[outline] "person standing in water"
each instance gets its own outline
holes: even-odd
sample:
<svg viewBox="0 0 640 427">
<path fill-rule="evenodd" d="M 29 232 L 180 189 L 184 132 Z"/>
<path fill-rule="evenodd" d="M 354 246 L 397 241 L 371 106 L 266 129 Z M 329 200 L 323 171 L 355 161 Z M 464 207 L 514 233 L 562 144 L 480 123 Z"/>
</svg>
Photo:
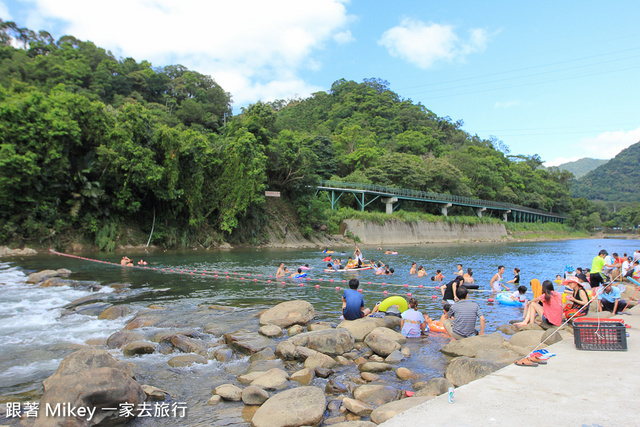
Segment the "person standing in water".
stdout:
<svg viewBox="0 0 640 427">
<path fill-rule="evenodd" d="M 502 291 L 503 290 L 509 290 L 509 289 L 503 282 L 504 278 L 503 277 L 505 271 L 505 267 L 501 264 L 498 268 L 498 273 L 495 274 L 492 278 L 490 282 L 490 285 L 493 291 L 498 292 Z"/>
<path fill-rule="evenodd" d="M 280 265 L 276 272 L 275 278 L 276 277 L 284 277 L 285 275 L 285 265 L 284 263 L 280 263 Z"/>
<path fill-rule="evenodd" d="M 519 272 L 520 274 L 520 269 L 518 268 L 514 268 L 514 279 L 511 280 L 506 282 L 506 283 L 510 283 L 514 284 L 514 287 L 517 288 L 519 287 L 520 281 L 520 277 Z"/>
</svg>

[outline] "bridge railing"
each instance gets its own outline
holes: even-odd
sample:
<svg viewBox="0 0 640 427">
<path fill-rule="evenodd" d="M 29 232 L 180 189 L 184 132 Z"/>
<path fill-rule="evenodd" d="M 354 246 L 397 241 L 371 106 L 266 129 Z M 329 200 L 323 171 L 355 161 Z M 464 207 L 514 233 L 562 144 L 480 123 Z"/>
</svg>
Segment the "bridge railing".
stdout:
<svg viewBox="0 0 640 427">
<path fill-rule="evenodd" d="M 320 183 L 320 187 L 324 187 L 351 190 L 359 190 L 377 193 L 385 195 L 409 197 L 419 199 L 423 199 L 434 202 L 449 203 L 474 207 L 483 207 L 504 210 L 515 210 L 521 212 L 525 212 L 552 217 L 562 218 L 566 218 L 565 216 L 544 211 L 508 203 L 491 201 L 461 196 L 439 193 L 427 192 L 416 190 L 372 184 L 335 181 L 331 181 L 327 180 Z"/>
</svg>

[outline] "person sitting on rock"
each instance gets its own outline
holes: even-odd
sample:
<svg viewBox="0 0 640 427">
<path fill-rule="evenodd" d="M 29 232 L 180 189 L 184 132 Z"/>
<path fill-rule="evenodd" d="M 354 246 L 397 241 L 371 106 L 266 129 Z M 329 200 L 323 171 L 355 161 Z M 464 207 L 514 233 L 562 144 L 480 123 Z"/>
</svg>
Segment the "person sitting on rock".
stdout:
<svg viewBox="0 0 640 427">
<path fill-rule="evenodd" d="M 615 314 L 622 312 L 626 308 L 627 304 L 626 300 L 621 300 L 621 293 L 618 287 L 611 286 L 611 283 L 606 283 L 604 287 L 603 291 L 598 294 L 598 306 L 600 311 L 609 311 Z"/>
<path fill-rule="evenodd" d="M 562 298 L 560 294 L 554 290 L 553 283 L 549 280 L 545 280 L 542 285 L 542 294 L 536 298 L 531 300 L 525 310 L 523 321 L 515 324 L 516 327 L 522 327 L 535 322 L 536 314 L 542 318 L 542 322 L 549 326 L 560 326 L 562 322 Z M 540 301 L 542 305 L 538 304 Z"/>
<path fill-rule="evenodd" d="M 463 284 L 457 288 L 456 295 L 459 301 L 450 307 L 447 318 L 442 322 L 449 335 L 454 339 L 461 339 L 479 334 L 484 336 L 485 324 L 485 318 L 479 305 L 475 302 L 468 300 L 468 290 Z M 476 318 L 480 320 L 480 329 L 478 334 L 475 328 Z"/>
<path fill-rule="evenodd" d="M 408 300 L 409 308 L 401 314 L 401 333 L 408 338 L 419 338 L 423 334 L 426 326 L 430 320 L 429 316 L 427 314 L 423 314 L 417 311 L 418 301 L 413 297 Z"/>
<path fill-rule="evenodd" d="M 362 294 L 357 290 L 359 286 L 359 279 L 351 279 L 349 282 L 349 289 L 345 290 L 342 296 L 342 315 L 345 320 L 355 320 L 369 315 L 371 309 L 365 308 Z"/>
</svg>

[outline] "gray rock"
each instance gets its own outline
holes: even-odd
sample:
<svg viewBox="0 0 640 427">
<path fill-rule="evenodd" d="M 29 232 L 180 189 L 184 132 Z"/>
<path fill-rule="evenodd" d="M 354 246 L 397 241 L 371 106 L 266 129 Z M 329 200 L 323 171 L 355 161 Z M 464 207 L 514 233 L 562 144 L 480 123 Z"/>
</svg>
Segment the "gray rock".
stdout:
<svg viewBox="0 0 640 427">
<path fill-rule="evenodd" d="M 146 354 L 151 354 L 155 352 L 155 344 L 147 341 L 135 341 L 126 345 L 123 349 L 123 354 L 126 356 L 134 356 Z"/>
<path fill-rule="evenodd" d="M 269 393 L 261 388 L 256 386 L 251 385 L 243 390 L 242 389 L 241 398 L 245 405 L 262 405 L 265 401 L 269 399 Z"/>
<path fill-rule="evenodd" d="M 242 397 L 242 389 L 232 384 L 224 384 L 219 386 L 214 389 L 214 393 L 222 397 L 222 399 L 230 401 L 240 401 Z"/>
<path fill-rule="evenodd" d="M 144 339 L 143 335 L 137 332 L 124 330 L 113 333 L 107 340 L 107 347 L 111 349 L 120 348 L 124 347 L 128 343 L 136 341 L 140 341 Z"/>
<path fill-rule="evenodd" d="M 56 270 L 42 270 L 42 271 L 30 274 L 27 279 L 26 284 L 36 284 L 41 282 L 48 278 L 61 276 Z"/>
<path fill-rule="evenodd" d="M 521 331 L 513 335 L 510 340 L 510 344 L 514 346 L 527 347 L 535 346 L 541 342 L 541 339 L 545 332 L 543 331 L 528 330 L 524 331 Z"/>
<path fill-rule="evenodd" d="M 331 323 L 323 321 L 319 321 L 321 322 L 316 322 L 308 325 L 307 328 L 309 332 L 316 331 L 330 329 L 334 329 Z"/>
<path fill-rule="evenodd" d="M 445 376 L 454 386 L 458 387 L 485 376 L 507 365 L 488 360 L 487 360 L 464 357 L 459 357 L 454 359 L 453 359 L 446 369 Z"/>
<path fill-rule="evenodd" d="M 326 399 L 322 390 L 316 387 L 308 386 L 286 390 L 271 397 L 257 410 L 252 419 L 252 427 L 283 427 L 312 426 L 319 424 L 323 417 L 324 412 L 326 408 Z"/>
<path fill-rule="evenodd" d="M 348 392 L 348 388 L 345 385 L 338 381 L 334 379 L 330 379 L 327 383 L 325 387 L 325 394 L 336 394 L 334 395 L 344 394 Z"/>
<path fill-rule="evenodd" d="M 402 352 L 398 350 L 395 350 L 383 360 L 387 363 L 398 363 L 404 360 L 406 360 L 406 358 L 402 353 Z"/>
<path fill-rule="evenodd" d="M 372 413 L 374 409 L 372 406 L 364 402 L 354 399 L 348 398 L 344 398 L 342 402 L 345 408 L 350 412 L 355 414 L 359 416 L 366 416 Z"/>
<path fill-rule="evenodd" d="M 345 320 L 340 323 L 336 328 L 343 328 L 349 330 L 354 338 L 355 341 L 364 341 L 365 337 L 371 332 L 378 327 L 385 327 L 386 323 L 384 318 L 363 317 L 359 319 L 353 320 Z"/>
<path fill-rule="evenodd" d="M 232 350 L 228 348 L 220 348 L 222 349 L 218 349 L 214 352 L 214 356 L 217 361 L 222 362 L 226 362 L 230 360 L 233 354 Z"/>
<path fill-rule="evenodd" d="M 333 375 L 334 371 L 328 368 L 316 367 L 314 370 L 316 376 L 322 378 L 328 378 L 332 373 Z"/>
<path fill-rule="evenodd" d="M 198 340 L 179 334 L 171 337 L 170 341 L 176 348 L 185 353 L 195 353 L 207 357 L 207 351 L 201 340 Z"/>
<path fill-rule="evenodd" d="M 365 362 L 367 363 L 359 364 L 358 369 L 362 372 L 368 372 L 377 373 L 386 371 L 394 369 L 392 365 L 386 363 L 374 362 Z"/>
<path fill-rule="evenodd" d="M 282 328 L 286 328 L 294 324 L 305 325 L 311 321 L 315 316 L 315 312 L 313 307 L 309 302 L 301 300 L 295 300 L 281 303 L 263 312 L 260 316 L 259 321 L 261 325 L 273 324 Z"/>
<path fill-rule="evenodd" d="M 369 384 L 365 384 L 357 387 L 354 391 L 353 395 L 355 399 L 373 406 L 377 407 L 389 402 L 396 400 L 400 397 L 400 391 L 394 387 L 390 386 Z"/>
<path fill-rule="evenodd" d="M 305 328 L 303 326 L 299 325 L 293 325 L 287 329 L 287 333 L 289 337 L 299 334 L 303 332 Z"/>
<path fill-rule="evenodd" d="M 201 364 L 206 364 L 207 360 L 203 356 L 195 354 L 185 354 L 183 355 L 179 355 L 172 358 L 167 362 L 170 366 L 175 368 L 180 367 L 185 367 L 190 366 L 196 363 Z"/>
<path fill-rule="evenodd" d="M 273 349 L 269 347 L 267 347 L 260 351 L 251 355 L 249 358 L 249 361 L 252 362 L 259 360 L 274 360 L 276 357 Z"/>
<path fill-rule="evenodd" d="M 169 393 L 156 387 L 148 385 L 143 385 L 141 386 L 147 397 L 147 400 L 156 401 L 164 401 L 169 395 Z"/>
<path fill-rule="evenodd" d="M 254 354 L 272 345 L 271 341 L 255 332 L 243 329 L 235 332 L 224 334 L 227 345 L 240 352 L 248 354 Z"/>
<path fill-rule="evenodd" d="M 104 310 L 98 317 L 98 319 L 105 320 L 113 320 L 122 317 L 127 316 L 133 312 L 132 308 L 126 305 L 115 305 L 117 306 L 112 306 Z"/>
<path fill-rule="evenodd" d="M 308 385 L 312 382 L 315 377 L 315 373 L 314 369 L 305 368 L 292 374 L 291 375 L 290 380 L 295 381 L 303 385 Z"/>
<path fill-rule="evenodd" d="M 296 346 L 302 346 L 330 355 L 339 355 L 351 351 L 354 347 L 354 338 L 348 330 L 344 329 L 328 329 L 323 330 L 299 334 L 286 340 L 291 342 Z"/>
<path fill-rule="evenodd" d="M 267 337 L 272 338 L 282 336 L 283 334 L 282 328 L 278 326 L 270 324 L 262 326 L 258 329 L 258 333 Z"/>
<path fill-rule="evenodd" d="M 289 375 L 282 369 L 275 368 L 270 370 L 259 376 L 251 382 L 251 385 L 258 387 L 265 390 L 281 390 L 287 388 L 289 385 L 288 378 L 289 380 Z"/>
<path fill-rule="evenodd" d="M 442 353 L 453 356 L 457 356 L 476 357 L 477 353 L 482 350 L 488 350 L 503 349 L 504 347 L 503 343 L 506 341 L 499 332 L 496 332 L 491 334 L 474 336 L 450 342 L 441 349 Z"/>
<path fill-rule="evenodd" d="M 304 363 L 304 367 L 307 368 L 314 369 L 318 367 L 325 368 L 329 369 L 335 367 L 337 364 L 334 359 L 327 355 L 319 352 L 317 352 L 306 359 Z"/>
<path fill-rule="evenodd" d="M 407 339 L 401 334 L 385 327 L 377 328 L 367 335 L 365 339 L 365 344 L 375 353 L 383 357 L 389 356 L 393 351 L 401 349 L 401 344 L 406 343 Z"/>
<path fill-rule="evenodd" d="M 420 389 L 416 388 L 417 384 L 418 383 L 414 383 L 414 389 L 419 391 L 414 395 L 417 397 L 435 397 L 447 392 L 450 387 L 453 387 L 453 385 L 448 379 L 440 377 L 436 377 L 431 379 L 425 383 Z"/>
<path fill-rule="evenodd" d="M 415 373 L 409 369 L 404 367 L 401 367 L 396 370 L 396 375 L 400 380 L 405 381 L 409 379 L 417 379 L 419 376 Z"/>
<path fill-rule="evenodd" d="M 375 424 L 380 424 L 403 411 L 423 403 L 430 399 L 429 397 L 410 397 L 404 399 L 387 403 L 375 409 L 371 414 L 371 419 Z"/>
</svg>

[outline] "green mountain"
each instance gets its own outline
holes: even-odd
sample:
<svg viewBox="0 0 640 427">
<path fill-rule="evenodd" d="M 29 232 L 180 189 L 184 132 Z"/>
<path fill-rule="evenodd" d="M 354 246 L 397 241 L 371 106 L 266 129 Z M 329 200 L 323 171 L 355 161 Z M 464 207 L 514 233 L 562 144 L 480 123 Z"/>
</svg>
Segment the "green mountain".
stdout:
<svg viewBox="0 0 640 427">
<path fill-rule="evenodd" d="M 565 170 L 574 174 L 577 179 L 581 178 L 591 171 L 608 162 L 610 160 L 602 159 L 587 158 L 583 158 L 576 161 L 570 162 L 565 163 L 557 166 L 560 170 Z"/>
<path fill-rule="evenodd" d="M 606 163 L 598 167 L 587 174 L 583 177 L 575 181 L 571 188 L 571 192 L 574 197 L 585 197 L 591 200 L 636 202 L 640 201 L 640 193 L 638 190 L 638 184 L 640 181 L 640 141 L 623 150 L 615 157 Z"/>
</svg>

